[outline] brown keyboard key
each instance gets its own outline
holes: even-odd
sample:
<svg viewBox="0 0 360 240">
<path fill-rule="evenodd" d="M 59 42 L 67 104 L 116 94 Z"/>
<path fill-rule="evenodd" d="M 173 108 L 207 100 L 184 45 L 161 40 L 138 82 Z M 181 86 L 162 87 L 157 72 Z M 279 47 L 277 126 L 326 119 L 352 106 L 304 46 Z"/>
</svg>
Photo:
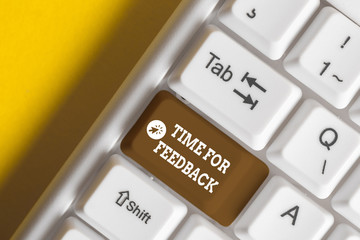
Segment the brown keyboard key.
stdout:
<svg viewBox="0 0 360 240">
<path fill-rule="evenodd" d="M 162 91 L 156 95 L 134 126 L 125 137 L 121 145 L 122 152 L 137 162 L 170 187 L 219 223 L 226 226 L 231 224 L 253 195 L 268 175 L 268 167 L 261 161 L 255 157 L 207 121 L 169 93 Z"/>
</svg>

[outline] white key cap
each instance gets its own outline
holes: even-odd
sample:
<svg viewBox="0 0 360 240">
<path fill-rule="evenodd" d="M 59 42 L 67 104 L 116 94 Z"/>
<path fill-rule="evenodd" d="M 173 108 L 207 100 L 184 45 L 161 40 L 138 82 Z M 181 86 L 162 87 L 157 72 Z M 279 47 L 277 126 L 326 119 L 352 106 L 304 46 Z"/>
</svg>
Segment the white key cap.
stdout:
<svg viewBox="0 0 360 240">
<path fill-rule="evenodd" d="M 283 54 L 299 31 L 304 25 L 320 4 L 318 0 L 273 0 L 269 1 L 259 0 L 232 0 L 225 3 L 220 13 L 220 21 L 271 59 L 279 59 Z"/>
<path fill-rule="evenodd" d="M 344 175 L 358 158 L 360 154 L 360 135 L 330 112 L 313 100 L 306 100 L 279 136 L 268 150 L 267 155 L 271 162 L 318 197 L 322 199 L 328 197 Z"/>
<path fill-rule="evenodd" d="M 343 15 L 330 7 L 325 7 L 320 13 L 299 41 L 286 58 L 284 62 L 285 69 L 291 74 L 314 91 L 331 104 L 337 108 L 342 108 L 346 107 L 360 87 L 360 27 L 355 24 Z"/>
<path fill-rule="evenodd" d="M 356 124 L 360 126 L 360 98 L 359 96 L 350 108 L 349 111 L 349 115 L 352 121 L 356 123 Z"/>
<path fill-rule="evenodd" d="M 143 173 L 117 155 L 113 155 L 91 187 L 85 195 L 80 203 L 81 214 L 87 222 L 91 224 L 108 238 L 141 240 L 144 239 L 167 239 L 183 218 L 187 211 L 187 207 L 169 193 L 152 181 Z"/>
<path fill-rule="evenodd" d="M 198 215 L 192 215 L 184 225 L 174 239 L 175 240 L 198 240 L 202 239 L 211 240 L 229 240 L 231 239 L 209 222 L 202 217 Z"/>
<path fill-rule="evenodd" d="M 199 44 L 184 61 L 178 73 L 168 82 L 171 88 L 225 128 L 234 135 L 255 150 L 260 150 L 265 146 L 272 135 L 300 98 L 301 90 L 273 70 L 232 39 L 214 27 L 211 27 L 206 33 Z"/>
<path fill-rule="evenodd" d="M 91 238 L 87 236 L 79 230 L 74 228 L 72 229 L 67 229 L 67 230 L 62 237 L 58 238 L 60 240 L 92 240 Z"/>
<path fill-rule="evenodd" d="M 360 240 L 360 233 L 355 230 L 349 226 L 344 224 L 339 224 L 327 239 L 328 240 Z"/>
<path fill-rule="evenodd" d="M 332 205 L 335 210 L 341 214 L 358 227 L 360 228 L 360 165 L 358 165 L 356 169 L 346 181 L 345 183 L 335 195 L 332 201 Z"/>
<path fill-rule="evenodd" d="M 346 15 L 354 21 L 359 25 L 360 25 L 360 1 L 358 0 L 326 0 L 340 11 Z"/>
<path fill-rule="evenodd" d="M 89 229 L 85 225 L 75 218 L 74 217 L 70 217 L 65 220 L 61 229 L 58 234 L 55 238 L 55 240 L 103 240 L 105 239 L 101 237 L 94 232 Z"/>
<path fill-rule="evenodd" d="M 271 239 L 282 240 L 317 240 L 321 239 L 331 226 L 334 220 L 331 214 L 326 211 L 304 195 L 292 185 L 280 177 L 274 176 L 269 182 L 243 215 L 235 226 L 235 234 L 242 240 L 267 240 Z"/>
</svg>

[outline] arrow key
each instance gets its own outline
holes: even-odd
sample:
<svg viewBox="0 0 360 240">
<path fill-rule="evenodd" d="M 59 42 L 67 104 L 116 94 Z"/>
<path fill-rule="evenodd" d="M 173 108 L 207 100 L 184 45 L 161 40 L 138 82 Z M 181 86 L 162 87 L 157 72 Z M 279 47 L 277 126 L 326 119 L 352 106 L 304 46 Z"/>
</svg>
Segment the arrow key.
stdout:
<svg viewBox="0 0 360 240">
<path fill-rule="evenodd" d="M 168 192 L 152 181 L 145 174 L 117 155 L 113 155 L 98 177 L 90 187 L 79 203 L 80 216 L 84 218 L 84 220 L 97 229 L 105 236 L 110 239 L 167 239 L 186 214 L 187 210 L 186 206 Z"/>
</svg>

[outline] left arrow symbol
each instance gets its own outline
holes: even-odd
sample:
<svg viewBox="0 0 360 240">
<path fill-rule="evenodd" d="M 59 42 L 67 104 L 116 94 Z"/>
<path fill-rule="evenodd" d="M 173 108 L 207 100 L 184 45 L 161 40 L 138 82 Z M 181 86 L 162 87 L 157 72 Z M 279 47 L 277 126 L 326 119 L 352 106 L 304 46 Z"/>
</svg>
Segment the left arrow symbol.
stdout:
<svg viewBox="0 0 360 240">
<path fill-rule="evenodd" d="M 241 80 L 241 82 L 244 82 L 246 80 L 249 86 L 250 87 L 254 86 L 258 88 L 261 91 L 265 93 L 266 91 L 266 89 L 261 86 L 261 85 L 256 82 L 257 79 L 252 77 L 249 77 L 249 72 L 246 72 L 246 73 Z"/>
<path fill-rule="evenodd" d="M 124 201 L 129 200 L 129 191 L 123 191 L 118 193 L 120 194 L 120 195 L 116 202 L 116 205 L 117 203 L 120 207 L 121 206 L 126 202 Z"/>
</svg>

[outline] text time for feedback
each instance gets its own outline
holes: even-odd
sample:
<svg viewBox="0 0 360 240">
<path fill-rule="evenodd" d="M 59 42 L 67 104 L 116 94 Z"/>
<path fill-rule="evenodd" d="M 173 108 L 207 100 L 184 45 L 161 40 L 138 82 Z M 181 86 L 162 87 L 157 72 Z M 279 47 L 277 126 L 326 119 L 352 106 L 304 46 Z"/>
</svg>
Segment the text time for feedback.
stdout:
<svg viewBox="0 0 360 240">
<path fill-rule="evenodd" d="M 158 144 L 153 150 L 154 152 L 159 154 L 161 158 L 165 160 L 174 167 L 179 170 L 190 178 L 200 186 L 201 186 L 210 193 L 213 193 L 215 185 L 216 187 L 220 183 L 212 177 L 206 172 L 202 172 L 200 168 L 195 166 L 193 162 L 186 160 L 183 156 L 161 140 L 160 139 Z M 217 168 L 217 170 L 223 174 L 226 174 L 227 169 L 230 167 L 230 161 L 224 158 L 212 148 L 208 146 L 197 138 L 193 138 L 191 133 L 186 130 L 180 125 L 176 124 L 175 127 L 175 131 L 170 135 L 174 138 L 178 138 L 176 140 L 185 146 L 195 154 L 205 161 L 209 162 L 211 166 Z"/>
</svg>

